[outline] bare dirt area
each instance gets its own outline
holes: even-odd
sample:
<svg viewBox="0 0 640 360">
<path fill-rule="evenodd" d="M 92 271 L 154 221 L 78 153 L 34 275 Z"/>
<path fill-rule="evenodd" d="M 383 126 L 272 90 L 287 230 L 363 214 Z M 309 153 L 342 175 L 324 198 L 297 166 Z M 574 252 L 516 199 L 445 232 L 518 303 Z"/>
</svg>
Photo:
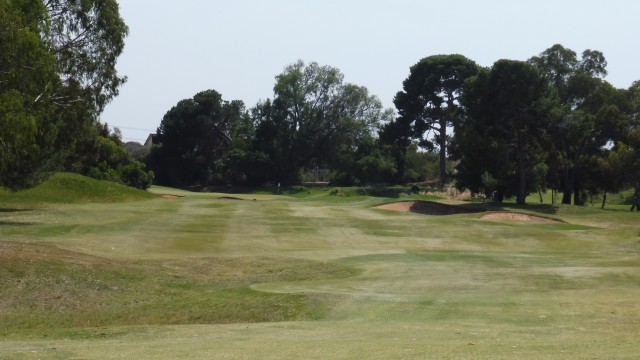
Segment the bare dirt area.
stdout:
<svg viewBox="0 0 640 360">
<path fill-rule="evenodd" d="M 509 221 L 532 222 L 537 223 L 554 224 L 561 223 L 560 221 L 553 219 L 535 216 L 521 213 L 505 212 L 493 212 L 485 214 L 480 218 L 483 220 L 488 220 Z"/>
<path fill-rule="evenodd" d="M 164 194 L 160 197 L 167 199 L 177 199 L 184 198 L 184 196 L 175 195 L 171 194 Z"/>
<path fill-rule="evenodd" d="M 451 205 L 428 201 L 403 201 L 383 205 L 375 207 L 378 209 L 390 210 L 404 212 L 409 212 L 427 215 L 433 215 L 437 216 L 474 213 L 482 212 L 482 210 L 476 209 L 463 205 Z"/>
</svg>

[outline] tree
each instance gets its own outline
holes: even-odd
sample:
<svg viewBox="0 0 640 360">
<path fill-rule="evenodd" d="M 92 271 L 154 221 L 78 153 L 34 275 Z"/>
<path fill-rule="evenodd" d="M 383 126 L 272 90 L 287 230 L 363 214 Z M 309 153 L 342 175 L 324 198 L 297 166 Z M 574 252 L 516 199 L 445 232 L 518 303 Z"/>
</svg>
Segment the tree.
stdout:
<svg viewBox="0 0 640 360">
<path fill-rule="evenodd" d="M 124 49 L 124 40 L 128 33 L 128 28 L 119 14 L 119 6 L 116 0 L 43 0 L 48 15 L 46 19 L 48 26 L 44 38 L 57 61 L 60 77 L 64 86 L 78 86 L 83 90 L 72 95 L 60 93 L 53 96 L 58 104 L 66 104 L 77 101 L 81 98 L 92 105 L 97 116 L 112 98 L 118 95 L 118 89 L 126 81 L 126 77 L 120 76 L 115 67 L 117 59 Z"/>
<path fill-rule="evenodd" d="M 124 147 L 127 152 L 130 156 L 136 160 L 140 161 L 144 161 L 144 160 L 148 155 L 150 151 L 150 148 L 144 146 L 138 142 L 134 141 L 130 141 L 125 143 L 124 142 Z"/>
<path fill-rule="evenodd" d="M 331 180 L 332 184 L 343 186 L 351 186 L 358 185 L 362 186 L 375 184 L 388 183 L 393 181 L 396 171 L 394 158 L 392 157 L 388 146 L 382 143 L 372 135 L 361 140 L 355 151 L 344 151 L 340 156 L 340 162 L 335 165 Z"/>
<path fill-rule="evenodd" d="M 0 149 L 0 185 L 15 189 L 32 186 L 49 172 L 62 169 L 67 158 L 75 153 L 79 139 L 89 136 L 105 104 L 115 96 L 124 79 L 117 74 L 115 63 L 123 48 L 127 29 L 118 12 L 118 6 L 115 0 L 49 0 L 42 1 L 12 0 L 0 2 Z"/>
<path fill-rule="evenodd" d="M 56 81 L 55 64 L 54 58 L 48 51 L 40 36 L 42 29 L 40 21 L 45 15 L 45 10 L 39 2 L 14 0 L 16 1 L 0 1 L 0 186 L 16 189 L 33 185 L 38 179 L 38 164 L 40 148 L 39 139 L 41 118 L 47 113 L 50 101 L 50 91 L 46 88 L 48 84 Z"/>
<path fill-rule="evenodd" d="M 640 211 L 640 81 L 635 81 L 627 91 L 629 102 L 631 106 L 629 110 L 629 121 L 626 128 L 624 139 L 626 144 L 622 143 L 618 147 L 619 156 L 623 165 L 623 176 L 629 186 L 634 189 L 631 211 Z"/>
<path fill-rule="evenodd" d="M 402 122 L 397 119 L 395 121 L 391 121 L 383 124 L 379 132 L 379 138 L 382 145 L 387 146 L 389 151 L 392 155 L 395 162 L 396 171 L 393 181 L 395 183 L 405 183 L 407 178 L 409 153 L 414 143 L 411 126 L 411 124 L 406 122 Z"/>
<path fill-rule="evenodd" d="M 237 128 L 234 124 L 244 121 L 245 110 L 244 105 L 241 101 L 224 101 L 219 93 L 213 89 L 197 93 L 193 98 L 182 100 L 165 114 L 157 131 L 159 146 L 152 148 L 149 161 L 150 167 L 156 175 L 158 184 L 182 187 L 199 184 L 204 185 L 210 184 L 213 180 L 213 176 L 219 166 L 224 162 L 224 158 L 233 145 L 233 138 L 232 129 Z"/>
<path fill-rule="evenodd" d="M 403 91 L 398 92 L 394 100 L 399 116 L 396 122 L 403 125 L 396 126 L 396 131 L 401 130 L 403 137 L 420 140 L 420 145 L 429 149 L 434 148 L 434 143 L 438 145 L 440 157 L 440 179 L 443 184 L 448 183 L 447 168 L 447 145 L 449 140 L 448 129 L 453 126 L 459 115 L 459 101 L 463 84 L 466 79 L 477 74 L 479 68 L 477 64 L 461 55 L 435 55 L 423 59 L 411 67 L 409 76 L 403 83 Z M 436 134 L 430 139 L 431 133 Z"/>
<path fill-rule="evenodd" d="M 380 122 L 386 121 L 390 113 L 382 111 L 382 104 L 375 96 L 371 96 L 366 88 L 350 84 L 343 84 L 343 75 L 338 69 L 313 63 L 306 65 L 302 60 L 286 67 L 284 72 L 277 76 L 274 88 L 274 99 L 261 102 L 252 110 L 256 127 L 255 150 L 268 155 L 274 167 L 274 181 L 286 183 L 297 182 L 301 169 L 321 167 L 332 168 L 337 167 L 345 152 L 354 152 L 361 141 L 376 131 Z"/>
<path fill-rule="evenodd" d="M 590 182 L 586 177 L 590 173 L 585 169 L 591 157 L 598 154 L 601 148 L 614 139 L 615 133 L 619 132 L 622 120 L 623 97 L 615 88 L 601 79 L 607 75 L 606 69 L 607 63 L 603 54 L 599 51 L 585 50 L 579 60 L 575 52 L 560 45 L 556 44 L 528 61 L 543 71 L 557 90 L 562 110 L 560 120 L 553 131 L 555 148 L 559 154 L 557 163 L 563 184 L 563 203 L 570 205 L 573 193 L 574 204 L 582 204 L 583 184 Z"/>
<path fill-rule="evenodd" d="M 628 182 L 631 184 L 634 191 L 632 202 L 631 211 L 640 211 L 640 137 L 640 130 L 635 130 L 633 134 L 633 145 L 626 146 L 621 146 L 621 151 L 624 152 L 620 155 L 624 162 L 627 169 Z"/>
<path fill-rule="evenodd" d="M 461 185 L 468 185 L 474 191 L 479 191 L 483 177 L 496 180 L 503 192 L 517 195 L 517 204 L 524 204 L 527 194 L 537 186 L 527 180 L 535 177 L 533 171 L 539 163 L 543 162 L 544 151 L 542 150 L 547 140 L 546 130 L 551 123 L 556 95 L 546 78 L 533 66 L 525 62 L 509 60 L 498 60 L 490 70 L 482 72 L 465 83 L 462 104 L 466 110 L 464 119 L 457 123 L 456 134 L 460 134 L 461 160 L 459 165 Z"/>
<path fill-rule="evenodd" d="M 624 189 L 628 184 L 628 180 L 625 176 L 624 171 L 624 162 L 629 160 L 629 147 L 625 144 L 619 141 L 613 149 L 603 149 L 597 154 L 592 155 L 588 160 L 584 170 L 587 172 L 587 180 L 584 186 L 591 196 L 597 196 L 602 195 L 602 202 L 601 209 L 605 208 L 608 194 L 618 192 Z"/>
</svg>

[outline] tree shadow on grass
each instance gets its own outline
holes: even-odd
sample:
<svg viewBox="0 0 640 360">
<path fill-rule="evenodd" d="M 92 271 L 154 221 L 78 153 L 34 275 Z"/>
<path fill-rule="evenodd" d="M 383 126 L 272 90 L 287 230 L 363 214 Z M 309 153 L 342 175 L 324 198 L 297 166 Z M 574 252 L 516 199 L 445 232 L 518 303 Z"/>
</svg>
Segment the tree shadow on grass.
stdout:
<svg viewBox="0 0 640 360">
<path fill-rule="evenodd" d="M 33 222 L 24 222 L 4 221 L 0 221 L 0 226 L 16 226 L 14 227 L 30 226 L 37 225 L 37 223 Z"/>
<path fill-rule="evenodd" d="M 0 206 L 0 213 L 9 213 L 20 212 L 24 212 L 31 211 L 32 209 L 14 208 L 1 208 Z"/>
<path fill-rule="evenodd" d="M 523 205 L 492 203 L 466 203 L 453 205 L 432 201 L 411 200 L 388 204 L 380 207 L 383 208 L 403 211 L 401 210 L 427 215 L 443 216 L 461 214 L 468 214 L 488 212 L 500 212 L 504 211 L 513 212 L 524 211 L 535 212 L 543 214 L 552 215 L 557 213 L 558 208 L 550 205 Z"/>
<path fill-rule="evenodd" d="M 428 215 L 443 216 L 449 215 L 464 214 L 479 213 L 487 211 L 481 204 L 471 204 L 452 205 L 429 201 L 417 201 L 411 205 L 409 209 L 411 212 Z"/>
<path fill-rule="evenodd" d="M 32 222 L 10 221 L 4 220 L 0 220 L 0 226 L 26 226 L 35 225 L 38 223 Z M 4 208 L 0 208 L 0 214 L 7 214 L 23 212 L 31 211 L 33 209 L 14 208 L 10 208 L 6 207 Z"/>
<path fill-rule="evenodd" d="M 251 194 L 254 195 L 284 195 L 293 196 L 308 193 L 311 189 L 304 186 L 282 186 L 279 190 L 277 186 L 252 187 L 238 186 L 211 186 L 206 188 L 196 190 L 202 192 L 211 192 L 224 194 L 241 195 Z M 195 189 L 187 189 L 191 191 Z"/>
</svg>

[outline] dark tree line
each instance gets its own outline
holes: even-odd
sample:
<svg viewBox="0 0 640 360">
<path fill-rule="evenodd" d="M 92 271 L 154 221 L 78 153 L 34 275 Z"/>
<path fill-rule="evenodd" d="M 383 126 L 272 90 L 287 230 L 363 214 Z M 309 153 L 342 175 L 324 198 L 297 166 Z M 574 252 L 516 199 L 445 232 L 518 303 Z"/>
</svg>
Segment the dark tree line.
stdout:
<svg viewBox="0 0 640 360">
<path fill-rule="evenodd" d="M 370 156 L 377 150 L 376 135 L 379 125 L 392 119 L 392 111 L 384 111 L 380 101 L 363 87 L 343 82 L 343 74 L 337 69 L 312 63 L 307 65 L 300 61 L 287 67 L 276 79 L 274 98 L 262 101 L 248 111 L 241 101 L 225 101 L 218 92 L 211 90 L 199 93 L 194 98 L 181 101 L 164 116 L 157 133 L 160 144 L 152 150 L 149 160 L 159 182 L 173 186 L 228 184 L 258 185 L 268 182 L 291 184 L 300 181 L 305 172 L 331 169 L 334 180 L 347 184 L 370 181 L 377 177 L 384 177 L 386 172 L 393 172 L 393 166 L 383 158 Z M 368 172 L 371 167 L 378 169 L 372 173 Z"/>
<path fill-rule="evenodd" d="M 287 67 L 275 78 L 274 96 L 247 110 L 241 101 L 225 101 L 215 90 L 206 91 L 179 103 L 165 115 L 157 134 L 161 144 L 154 148 L 149 159 L 161 183 L 174 186 L 221 184 L 259 185 L 269 182 L 294 183 L 321 169 L 329 174 L 329 180 L 337 184 L 403 183 L 437 179 L 444 185 L 453 177 L 457 187 L 484 194 L 498 201 L 511 196 L 523 205 L 528 194 L 550 190 L 563 193 L 563 203 L 583 204 L 588 196 L 618 192 L 626 188 L 636 188 L 636 208 L 640 195 L 638 169 L 640 86 L 638 82 L 628 89 L 617 89 L 603 79 L 606 75 L 606 60 L 601 52 L 588 50 L 578 57 L 576 53 L 558 44 L 527 61 L 500 60 L 487 69 L 460 55 L 440 55 L 424 58 L 414 65 L 394 100 L 398 113 L 397 118 L 363 87 L 343 82 L 343 75 L 336 68 L 298 62 Z"/>
</svg>

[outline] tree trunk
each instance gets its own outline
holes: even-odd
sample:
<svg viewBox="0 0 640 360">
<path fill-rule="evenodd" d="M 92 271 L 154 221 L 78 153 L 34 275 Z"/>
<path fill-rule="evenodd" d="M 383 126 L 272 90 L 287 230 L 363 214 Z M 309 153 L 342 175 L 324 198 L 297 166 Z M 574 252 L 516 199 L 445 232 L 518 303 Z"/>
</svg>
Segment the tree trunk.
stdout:
<svg viewBox="0 0 640 360">
<path fill-rule="evenodd" d="M 518 155 L 518 166 L 519 186 L 517 196 L 517 205 L 524 205 L 526 202 L 526 166 L 524 156 L 524 151 L 519 148 Z"/>
<path fill-rule="evenodd" d="M 606 204 L 607 197 L 607 193 L 606 190 L 603 194 L 603 199 L 601 209 L 604 209 Z"/>
<path fill-rule="evenodd" d="M 574 205 L 579 206 L 583 206 L 585 203 L 585 199 L 582 198 L 581 189 L 581 185 L 578 176 L 574 174 Z M 575 170 L 574 173 L 575 174 Z"/>
<path fill-rule="evenodd" d="M 538 191 L 539 196 L 540 204 L 543 204 L 544 203 L 543 199 L 543 195 L 542 190 L 539 186 Z"/>
<path fill-rule="evenodd" d="M 572 171 L 568 167 L 564 170 L 563 193 L 562 204 L 565 204 L 570 205 L 572 200 L 573 180 Z"/>
<path fill-rule="evenodd" d="M 406 148 L 404 149 L 399 149 L 397 154 L 396 152 L 396 161 L 397 171 L 395 175 L 396 182 L 399 184 L 403 182 L 404 182 L 404 178 L 406 170 Z"/>
<path fill-rule="evenodd" d="M 447 123 L 446 119 L 440 119 L 439 141 L 439 145 L 440 149 L 439 153 L 440 157 L 440 170 L 441 184 L 444 186 L 448 184 L 447 167 L 447 162 L 446 164 L 447 158 Z"/>
<path fill-rule="evenodd" d="M 640 211 L 640 184 L 638 184 L 635 186 L 635 190 L 633 199 L 633 203 L 631 208 L 630 211 Z"/>
</svg>

